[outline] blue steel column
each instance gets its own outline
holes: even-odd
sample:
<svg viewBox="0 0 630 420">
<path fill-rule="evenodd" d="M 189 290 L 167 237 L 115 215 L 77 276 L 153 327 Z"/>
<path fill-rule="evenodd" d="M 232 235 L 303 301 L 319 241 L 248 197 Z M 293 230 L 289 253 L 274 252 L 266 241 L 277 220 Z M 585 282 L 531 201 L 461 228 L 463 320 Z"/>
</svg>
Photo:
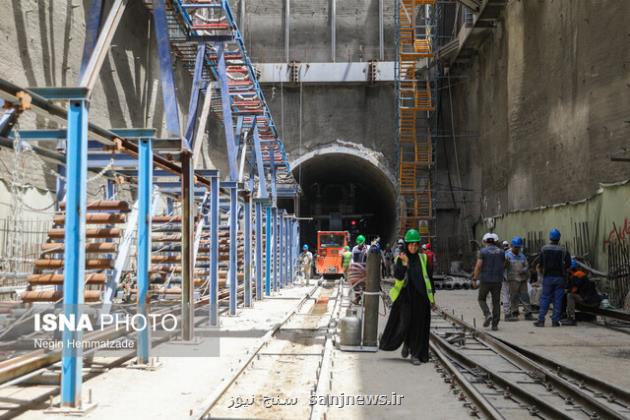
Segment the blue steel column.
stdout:
<svg viewBox="0 0 630 420">
<path fill-rule="evenodd" d="M 147 296 L 149 283 L 149 274 L 151 254 L 152 210 L 152 186 L 153 168 L 152 145 L 150 139 L 141 139 L 139 143 L 139 169 L 138 204 L 139 208 L 138 219 L 137 258 L 138 280 L 138 314 L 142 314 L 148 320 Z M 149 360 L 150 338 L 150 330 L 145 322 L 145 328 L 138 331 L 137 348 L 137 362 L 140 364 L 147 364 Z"/>
<path fill-rule="evenodd" d="M 285 271 L 285 285 L 287 285 L 291 282 L 290 267 L 290 254 L 291 249 L 290 232 L 290 228 L 291 220 L 288 216 L 285 220 L 285 231 L 284 229 L 286 247 L 284 264 L 283 264 Z"/>
<path fill-rule="evenodd" d="M 233 316 L 236 315 L 237 303 L 237 231 L 238 207 L 237 186 L 230 186 L 229 191 L 230 195 L 229 244 L 229 296 L 229 314 Z"/>
<path fill-rule="evenodd" d="M 282 263 L 284 259 L 284 255 L 285 247 L 283 230 L 284 228 L 284 211 L 279 209 L 278 226 L 278 258 L 279 262 L 278 266 L 279 274 L 279 286 L 280 288 L 284 287 L 284 273 L 285 271 Z"/>
<path fill-rule="evenodd" d="M 69 102 L 67 130 L 66 166 L 67 170 L 65 232 L 64 275 L 63 293 L 64 299 L 64 315 L 69 319 L 73 317 L 79 320 L 81 312 L 81 306 L 84 302 L 86 207 L 87 196 L 88 122 L 87 100 L 73 100 Z M 81 397 L 82 373 L 82 349 L 73 347 L 71 343 L 79 343 L 82 339 L 82 332 L 63 329 L 63 343 L 61 385 L 61 406 L 75 407 L 80 405 Z"/>
<path fill-rule="evenodd" d="M 219 180 L 218 176 L 211 176 L 210 218 L 210 274 L 209 288 L 210 310 L 209 317 L 211 326 L 218 326 L 218 258 L 219 236 Z"/>
<path fill-rule="evenodd" d="M 244 238 L 244 307 L 251 307 L 252 292 L 251 291 L 251 242 L 252 238 L 251 215 L 251 198 L 249 192 L 244 198 L 244 230 L 243 234 Z"/>
<path fill-rule="evenodd" d="M 266 215 L 265 219 L 266 227 L 266 238 L 265 243 L 266 247 L 265 264 L 265 296 L 270 296 L 271 280 L 271 271 L 272 233 L 272 212 L 270 206 L 266 206 Z"/>
<path fill-rule="evenodd" d="M 262 258 L 262 203 L 256 200 L 255 207 L 255 220 L 256 242 L 255 256 L 256 264 L 256 296 L 255 294 L 256 300 L 262 300 L 262 273 L 263 269 Z"/>
<path fill-rule="evenodd" d="M 278 239 L 277 234 L 278 230 L 277 221 L 278 220 L 277 213 L 278 209 L 274 206 L 272 209 L 272 247 L 273 269 L 273 291 L 277 293 L 278 285 L 278 249 Z"/>
</svg>

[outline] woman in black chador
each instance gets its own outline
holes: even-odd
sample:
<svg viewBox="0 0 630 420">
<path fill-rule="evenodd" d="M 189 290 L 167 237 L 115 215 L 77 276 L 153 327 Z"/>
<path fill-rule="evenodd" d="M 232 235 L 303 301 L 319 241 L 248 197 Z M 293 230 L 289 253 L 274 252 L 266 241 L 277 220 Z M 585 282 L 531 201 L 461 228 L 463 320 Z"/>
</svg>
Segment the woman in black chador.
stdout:
<svg viewBox="0 0 630 420">
<path fill-rule="evenodd" d="M 403 345 L 401 357 L 405 358 L 411 355 L 411 362 L 415 365 L 429 361 L 429 337 L 431 310 L 434 306 L 433 283 L 428 274 L 427 265 L 427 256 L 420 252 L 420 245 L 421 237 L 418 231 L 411 228 L 405 235 L 405 249 L 400 254 L 395 262 L 394 273 L 395 282 L 394 286 L 390 291 L 390 296 L 394 302 L 384 331 L 379 346 L 381 350 L 394 351 Z"/>
</svg>

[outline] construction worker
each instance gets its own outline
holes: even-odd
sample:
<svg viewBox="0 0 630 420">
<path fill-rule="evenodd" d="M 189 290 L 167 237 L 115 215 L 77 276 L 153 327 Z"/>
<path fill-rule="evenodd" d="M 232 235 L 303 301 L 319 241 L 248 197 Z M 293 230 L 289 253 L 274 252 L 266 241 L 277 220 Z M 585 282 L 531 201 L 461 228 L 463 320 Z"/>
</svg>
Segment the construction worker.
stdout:
<svg viewBox="0 0 630 420">
<path fill-rule="evenodd" d="M 348 281 L 348 271 L 352 257 L 352 253 L 350 250 L 350 246 L 346 245 L 342 254 L 342 266 L 345 280 Z"/>
<path fill-rule="evenodd" d="M 507 271 L 505 271 L 502 285 L 501 290 L 501 305 L 504 316 L 504 319 L 508 319 L 510 315 L 510 303 L 509 286 L 507 282 Z M 508 241 L 503 241 L 501 245 L 504 251 L 507 252 L 510 248 Z"/>
<path fill-rule="evenodd" d="M 476 289 L 478 280 L 479 282 L 478 302 L 483 312 L 485 319 L 483 326 L 488 327 L 492 323 L 492 330 L 497 331 L 500 318 L 500 313 L 501 291 L 504 275 L 505 254 L 503 250 L 497 246 L 498 236 L 493 233 L 486 233 L 483 237 L 483 242 L 486 246 L 479 251 L 477 261 L 472 278 L 472 287 Z M 489 293 L 491 294 L 492 306 L 492 314 L 489 309 L 486 300 Z"/>
<path fill-rule="evenodd" d="M 549 232 L 549 243 L 541 249 L 537 266 L 538 271 L 542 273 L 543 278 L 542 293 L 540 300 L 538 321 L 533 324 L 537 327 L 544 327 L 545 323 L 545 317 L 550 305 L 553 301 L 552 327 L 559 327 L 566 280 L 566 275 L 571 263 L 571 258 L 568 252 L 563 246 L 559 245 L 561 234 L 559 230 L 555 228 Z"/>
<path fill-rule="evenodd" d="M 523 239 L 519 236 L 515 236 L 511 242 L 511 248 L 505 254 L 505 265 L 507 276 L 507 280 L 510 308 L 510 314 L 504 319 L 507 321 L 517 321 L 519 314 L 519 303 L 524 306 L 525 316 L 525 320 L 533 320 L 527 285 L 530 276 L 529 272 L 527 259 L 523 252 L 521 252 L 523 245 Z"/>
<path fill-rule="evenodd" d="M 431 244 L 427 243 L 422 246 L 423 252 L 427 256 L 428 268 L 428 272 L 430 277 L 433 278 L 433 274 L 435 265 L 436 263 L 436 258 L 435 254 L 432 250 Z"/>
<path fill-rule="evenodd" d="M 363 290 L 365 286 L 365 282 L 367 275 L 366 271 L 368 247 L 366 244 L 366 239 L 364 235 L 358 235 L 356 239 L 356 244 L 352 250 L 352 255 L 350 265 L 348 271 L 348 282 L 354 288 L 355 297 L 352 303 L 359 304 Z"/>
<path fill-rule="evenodd" d="M 576 303 L 578 303 L 586 306 L 597 307 L 601 304 L 602 298 L 598 292 L 594 283 L 588 277 L 587 272 L 579 267 L 577 261 L 572 259 L 569 273 L 569 280 L 567 286 L 567 304 L 566 309 L 568 319 L 562 321 L 562 325 L 571 326 L 577 326 L 575 315 Z"/>
<path fill-rule="evenodd" d="M 429 362 L 429 345 L 431 309 L 435 308 L 434 289 L 433 283 L 428 274 L 428 257 L 420 251 L 421 235 L 416 229 L 409 229 L 405 235 L 406 250 L 400 253 L 396 260 L 394 272 L 395 283 L 389 294 L 393 302 L 388 320 L 380 341 L 380 350 L 393 351 L 402 346 L 402 357 L 406 358 L 411 354 L 411 362 L 415 365 Z"/>
<path fill-rule="evenodd" d="M 301 253 L 299 258 L 303 276 L 307 285 L 309 285 L 312 270 L 313 256 L 309 250 L 309 246 L 305 243 L 303 246 L 303 252 Z"/>
</svg>

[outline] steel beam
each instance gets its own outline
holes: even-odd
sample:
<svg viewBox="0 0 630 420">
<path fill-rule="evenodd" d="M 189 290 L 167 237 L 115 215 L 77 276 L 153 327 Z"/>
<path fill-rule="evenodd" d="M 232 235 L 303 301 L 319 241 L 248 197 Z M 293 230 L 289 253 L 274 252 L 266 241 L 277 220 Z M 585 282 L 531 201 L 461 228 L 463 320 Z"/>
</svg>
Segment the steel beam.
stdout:
<svg viewBox="0 0 630 420">
<path fill-rule="evenodd" d="M 101 68 L 110 46 L 111 42 L 125 10 L 128 0 L 116 0 L 109 11 L 109 15 L 104 23 L 87 66 L 86 66 L 79 82 L 79 86 L 84 87 L 88 89 L 88 98 L 97 81 Z"/>
<path fill-rule="evenodd" d="M 272 208 L 272 236 L 273 244 L 272 248 L 273 266 L 273 291 L 277 293 L 278 287 L 278 262 L 279 264 L 278 257 L 278 210 L 275 204 Z"/>
<path fill-rule="evenodd" d="M 182 149 L 187 150 L 192 152 L 194 131 L 197 119 L 198 102 L 199 96 L 203 86 L 203 80 L 202 75 L 206 57 L 205 58 L 206 47 L 205 43 L 199 43 L 198 46 L 193 77 L 193 81 L 189 103 L 188 116 Z"/>
<path fill-rule="evenodd" d="M 231 181 L 237 181 L 238 177 L 237 162 L 237 154 L 235 140 L 230 96 L 229 92 L 228 75 L 227 77 L 223 42 L 217 46 L 218 61 L 217 68 L 218 76 L 220 80 L 222 101 L 223 118 L 228 156 L 228 163 Z"/>
<path fill-rule="evenodd" d="M 179 120 L 179 114 L 177 102 L 177 97 L 173 78 L 169 39 L 168 35 L 169 31 L 165 7 L 164 0 L 153 0 L 153 15 L 159 59 L 161 83 L 161 88 L 163 99 L 167 131 L 172 135 L 176 137 L 181 137 L 181 132 Z"/>
<path fill-rule="evenodd" d="M 379 59 L 381 62 L 385 60 L 384 45 L 384 0 L 379 0 Z"/>
<path fill-rule="evenodd" d="M 210 326 L 218 326 L 218 294 L 219 290 L 218 286 L 218 268 L 219 228 L 219 198 L 220 194 L 219 187 L 219 175 L 211 176 L 210 219 L 210 251 L 209 296 L 210 300 L 209 309 L 210 311 L 209 316 Z"/>
<path fill-rule="evenodd" d="M 272 236 L 272 213 L 270 205 L 266 205 L 265 208 L 266 215 L 265 216 L 265 222 L 266 226 L 265 237 L 266 237 L 265 244 L 266 251 L 265 258 L 265 296 L 270 296 L 271 282 L 271 268 Z"/>
<path fill-rule="evenodd" d="M 244 307 L 252 307 L 251 275 L 251 245 L 252 237 L 251 214 L 251 195 L 248 193 L 244 199 L 244 277 Z"/>
<path fill-rule="evenodd" d="M 66 159 L 67 175 L 66 217 L 65 223 L 64 283 L 63 287 L 64 301 L 64 314 L 68 319 L 72 318 L 79 319 L 82 311 L 81 307 L 84 302 L 85 256 L 86 211 L 87 193 L 87 150 L 88 136 L 87 131 L 88 123 L 87 96 L 85 100 L 70 100 L 68 108 L 67 143 Z M 64 328 L 62 335 L 63 341 L 62 370 L 61 375 L 61 406 L 70 407 L 78 407 L 81 403 L 82 369 L 82 347 L 75 347 L 72 343 L 80 343 L 83 335 L 81 330 L 73 331 Z"/>
<path fill-rule="evenodd" d="M 103 5 L 103 0 L 91 0 L 87 14 L 86 23 L 86 31 L 82 58 L 80 70 L 80 79 L 85 74 L 85 70 L 87 67 L 93 52 L 96 44 L 99 32 Z"/>
<path fill-rule="evenodd" d="M 139 208 L 138 215 L 137 252 L 137 313 L 143 315 L 146 320 L 149 312 L 148 303 L 149 271 L 151 264 L 152 207 L 152 197 L 153 189 L 152 182 L 153 174 L 152 147 L 150 139 L 140 139 L 139 145 L 138 203 Z M 137 342 L 137 363 L 142 364 L 147 364 L 149 360 L 150 338 L 150 329 L 145 322 L 145 328 L 138 331 Z"/>
<path fill-rule="evenodd" d="M 299 79 L 302 84 L 319 83 L 358 83 L 363 84 L 368 82 L 369 62 L 354 62 L 320 63 L 311 62 L 309 63 L 301 63 L 299 71 Z M 282 83 L 290 83 L 290 74 L 287 63 L 259 63 L 255 66 L 261 71 L 259 80 L 261 84 Z M 395 81 L 395 62 L 391 61 L 382 61 L 377 63 L 377 72 L 375 81 L 378 82 L 390 83 Z M 426 59 L 421 59 L 419 67 L 426 65 Z"/>
<path fill-rule="evenodd" d="M 182 341 L 191 341 L 194 336 L 194 303 L 193 299 L 194 281 L 194 197 L 194 169 L 192 163 L 192 154 L 184 152 L 182 155 L 182 176 L 181 180 L 182 204 L 181 244 L 182 250 L 181 258 L 182 260 L 182 283 L 181 287 L 182 295 Z"/>
<path fill-rule="evenodd" d="M 229 313 L 231 316 L 235 316 L 237 311 L 237 277 L 237 244 L 238 214 L 238 189 L 235 185 L 229 187 L 230 201 L 229 230 L 229 267 L 228 271 L 229 293 Z"/>
<path fill-rule="evenodd" d="M 277 266 L 279 270 L 279 286 L 280 288 L 284 287 L 285 276 L 284 275 L 285 271 L 283 266 L 285 246 L 284 235 L 284 210 L 280 209 L 278 211 L 278 256 L 279 262 Z"/>
<path fill-rule="evenodd" d="M 212 82 L 207 85 L 205 92 L 204 100 L 198 126 L 197 127 L 196 135 L 194 139 L 192 147 L 193 151 L 193 163 L 195 168 L 197 168 L 199 160 L 201 156 L 201 149 L 203 142 L 203 136 L 206 131 L 206 127 L 212 100 L 212 88 L 213 84 Z"/>
<path fill-rule="evenodd" d="M 254 121 L 254 150 L 257 169 L 259 182 L 258 193 L 257 197 L 265 199 L 268 198 L 268 192 L 266 182 L 265 172 L 260 141 L 259 133 L 256 121 Z"/>
<path fill-rule="evenodd" d="M 284 22 L 285 40 L 284 38 L 285 44 L 285 62 L 288 63 L 290 62 L 290 0 L 285 0 L 285 11 Z"/>
<path fill-rule="evenodd" d="M 262 203 L 257 200 L 255 203 L 255 228 L 256 236 L 255 249 L 256 291 L 255 297 L 257 301 L 262 300 L 263 293 L 262 278 L 263 265 L 262 258 L 262 210 L 263 212 Z"/>
<path fill-rule="evenodd" d="M 331 62 L 336 62 L 336 0 L 330 0 L 330 20 L 331 42 Z"/>
</svg>

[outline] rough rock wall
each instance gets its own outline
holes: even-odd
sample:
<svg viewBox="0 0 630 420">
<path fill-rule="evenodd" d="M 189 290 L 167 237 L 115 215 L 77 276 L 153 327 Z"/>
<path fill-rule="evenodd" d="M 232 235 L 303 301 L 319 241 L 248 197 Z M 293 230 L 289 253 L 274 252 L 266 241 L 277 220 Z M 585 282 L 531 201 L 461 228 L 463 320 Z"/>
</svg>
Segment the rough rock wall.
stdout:
<svg viewBox="0 0 630 420">
<path fill-rule="evenodd" d="M 465 200 L 463 211 L 469 222 L 508 211 L 582 199 L 596 192 L 599 182 L 612 182 L 630 178 L 630 164 L 609 161 L 610 155 L 619 153 L 630 137 L 630 126 L 623 121 L 630 118 L 630 49 L 628 45 L 630 34 L 630 6 L 623 0 L 582 1 L 564 0 L 531 1 L 515 0 L 508 3 L 503 20 L 485 42 L 469 68 L 459 68 L 453 81 L 453 95 L 456 133 L 475 132 L 479 137 L 458 137 L 456 141 L 464 187 L 471 191 L 461 194 Z M 452 176 L 455 172 L 452 143 L 448 139 L 447 148 Z M 438 155 L 438 161 L 444 164 L 444 155 Z"/>
</svg>

